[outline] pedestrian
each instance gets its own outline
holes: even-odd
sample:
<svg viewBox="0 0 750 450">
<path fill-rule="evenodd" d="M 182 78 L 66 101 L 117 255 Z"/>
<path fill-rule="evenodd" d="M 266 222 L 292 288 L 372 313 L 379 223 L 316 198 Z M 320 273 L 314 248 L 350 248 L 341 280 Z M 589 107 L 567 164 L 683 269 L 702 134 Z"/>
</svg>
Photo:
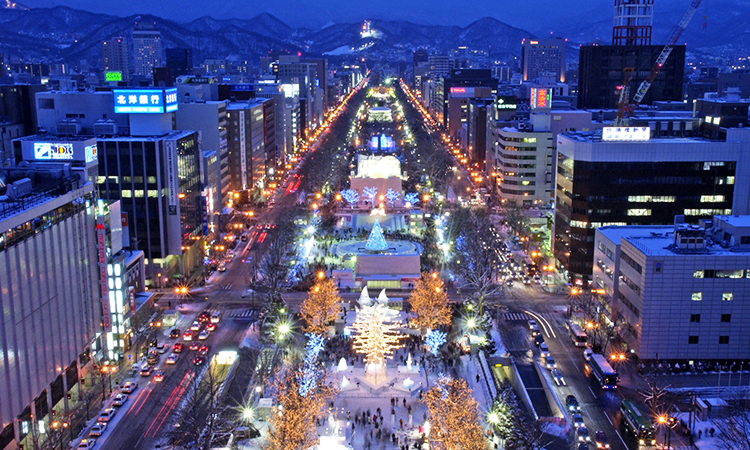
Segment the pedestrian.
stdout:
<svg viewBox="0 0 750 450">
<path fill-rule="evenodd" d="M 404 398 L 403 401 L 403 407 L 406 407 L 406 398 Z"/>
<path fill-rule="evenodd" d="M 478 384 L 480 380 L 480 376 L 477 372 L 476 377 L 476 381 Z"/>
<path fill-rule="evenodd" d="M 709 431 L 710 432 L 710 436 L 713 437 L 715 432 L 715 430 L 712 426 Z"/>
<path fill-rule="evenodd" d="M 410 404 L 408 407 L 408 414 L 411 414 L 411 410 L 412 408 Z"/>
<path fill-rule="evenodd" d="M 701 439 L 702 435 L 702 430 L 699 430 L 698 435 L 698 439 Z"/>
<path fill-rule="evenodd" d="M 399 418 L 400 428 L 403 429 L 403 419 L 401 418 L 400 420 Z"/>
</svg>

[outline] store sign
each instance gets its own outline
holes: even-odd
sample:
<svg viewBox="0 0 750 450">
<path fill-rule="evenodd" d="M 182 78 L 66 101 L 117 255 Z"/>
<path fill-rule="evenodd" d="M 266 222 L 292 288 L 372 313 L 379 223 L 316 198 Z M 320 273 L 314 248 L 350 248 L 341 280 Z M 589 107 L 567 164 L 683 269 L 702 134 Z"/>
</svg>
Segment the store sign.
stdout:
<svg viewBox="0 0 750 450">
<path fill-rule="evenodd" d="M 152 114 L 172 112 L 178 110 L 177 101 L 177 92 L 176 88 L 171 88 L 167 89 L 113 89 L 113 95 L 114 107 L 115 113 L 147 113 Z"/>
<path fill-rule="evenodd" d="M 232 84 L 231 87 L 231 91 L 234 92 L 253 92 L 254 90 L 254 85 L 252 84 Z"/>
<path fill-rule="evenodd" d="M 109 330 L 111 326 L 110 312 L 108 296 L 107 276 L 106 267 L 107 265 L 106 250 L 105 229 L 103 221 L 104 217 L 100 215 L 97 219 L 96 232 L 97 230 L 98 263 L 100 270 L 101 303 L 102 305 L 102 322 L 104 330 Z"/>
<path fill-rule="evenodd" d="M 651 135 L 650 127 L 604 127 L 602 130 L 602 141 L 647 141 L 650 139 Z"/>
<path fill-rule="evenodd" d="M 451 98 L 470 98 L 475 97 L 475 87 L 450 87 L 450 94 Z"/>
<path fill-rule="evenodd" d="M 517 98 L 513 96 L 500 96 L 496 98 L 495 105 L 497 110 L 517 110 Z"/>
<path fill-rule="evenodd" d="M 530 101 L 531 109 L 546 108 L 551 108 L 551 90 L 547 88 L 532 88 Z"/>
<path fill-rule="evenodd" d="M 74 156 L 73 143 L 34 143 L 34 159 L 39 160 L 73 160 Z"/>
<path fill-rule="evenodd" d="M 177 215 L 177 211 L 179 183 L 177 175 L 176 164 L 176 142 L 171 140 L 166 140 L 164 143 L 165 160 L 167 176 L 168 196 L 168 209 L 169 215 Z"/>
<path fill-rule="evenodd" d="M 131 312 L 131 316 L 132 318 L 136 311 L 135 298 L 135 291 L 134 287 L 130 286 L 128 288 L 128 293 L 129 307 Z"/>
<path fill-rule="evenodd" d="M 239 111 L 240 139 L 240 167 L 241 185 L 243 190 L 247 188 L 247 166 L 246 147 L 245 124 L 245 112 L 242 110 Z"/>
</svg>

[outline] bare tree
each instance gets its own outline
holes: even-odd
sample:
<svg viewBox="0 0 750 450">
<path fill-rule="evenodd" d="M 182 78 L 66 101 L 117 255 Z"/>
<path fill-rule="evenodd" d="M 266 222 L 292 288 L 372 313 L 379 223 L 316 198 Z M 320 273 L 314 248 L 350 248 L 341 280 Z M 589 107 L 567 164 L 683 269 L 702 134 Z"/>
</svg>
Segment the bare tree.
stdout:
<svg viewBox="0 0 750 450">
<path fill-rule="evenodd" d="M 750 407 L 749 400 L 744 396 L 733 398 L 727 401 L 728 405 L 728 414 L 726 419 L 714 421 L 716 428 L 718 440 L 722 449 L 727 450 L 750 450 Z"/>
</svg>

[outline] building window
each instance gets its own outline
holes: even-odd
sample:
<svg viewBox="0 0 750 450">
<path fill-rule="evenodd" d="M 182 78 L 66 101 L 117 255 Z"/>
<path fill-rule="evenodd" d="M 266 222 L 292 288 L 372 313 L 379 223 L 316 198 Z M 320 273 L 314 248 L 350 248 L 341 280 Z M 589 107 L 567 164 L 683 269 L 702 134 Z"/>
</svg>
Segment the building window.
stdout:
<svg viewBox="0 0 750 450">
<path fill-rule="evenodd" d="M 719 336 L 719 344 L 728 344 L 729 342 L 729 336 Z"/>
<path fill-rule="evenodd" d="M 702 301 L 702 292 L 692 292 L 691 300 L 694 301 Z"/>
<path fill-rule="evenodd" d="M 750 244 L 750 236 L 743 236 L 741 237 L 740 238 L 740 244 L 742 245 L 746 245 Z"/>
<path fill-rule="evenodd" d="M 695 270 L 693 274 L 693 278 L 704 278 L 704 272 L 701 270 Z"/>
<path fill-rule="evenodd" d="M 727 322 L 725 323 L 731 322 L 731 314 L 722 314 L 721 317 L 721 322 Z"/>
<path fill-rule="evenodd" d="M 627 212 L 627 216 L 651 216 L 651 210 L 649 209 L 628 209 Z"/>
<path fill-rule="evenodd" d="M 702 195 L 700 198 L 700 202 L 703 203 L 708 203 L 721 202 L 725 201 L 725 197 L 722 195 Z"/>
<path fill-rule="evenodd" d="M 688 343 L 689 344 L 698 344 L 699 342 L 699 336 L 689 336 Z"/>
<path fill-rule="evenodd" d="M 732 301 L 733 299 L 733 293 L 731 292 L 724 292 L 722 295 L 722 301 Z"/>
<path fill-rule="evenodd" d="M 692 322 L 696 323 L 700 322 L 700 314 L 691 314 L 690 318 L 690 322 Z"/>
</svg>

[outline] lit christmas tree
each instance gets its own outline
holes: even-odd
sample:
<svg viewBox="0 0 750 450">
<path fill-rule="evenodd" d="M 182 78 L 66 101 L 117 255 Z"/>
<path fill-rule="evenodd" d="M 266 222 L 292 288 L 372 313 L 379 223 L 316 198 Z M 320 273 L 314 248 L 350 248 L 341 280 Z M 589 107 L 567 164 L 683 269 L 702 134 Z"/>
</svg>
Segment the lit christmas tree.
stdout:
<svg viewBox="0 0 750 450">
<path fill-rule="evenodd" d="M 369 377 L 377 381 L 385 377 L 385 358 L 393 357 L 393 351 L 401 346 L 400 337 L 396 330 L 400 324 L 389 322 L 381 315 L 380 308 L 373 308 L 372 315 L 362 315 L 358 314 L 357 319 L 351 327 L 354 331 L 354 351 L 365 354 L 366 372 Z"/>
<path fill-rule="evenodd" d="M 365 245 L 366 250 L 375 252 L 384 251 L 388 249 L 388 247 L 383 235 L 378 219 L 376 219 L 370 234 L 367 241 Z"/>
</svg>

